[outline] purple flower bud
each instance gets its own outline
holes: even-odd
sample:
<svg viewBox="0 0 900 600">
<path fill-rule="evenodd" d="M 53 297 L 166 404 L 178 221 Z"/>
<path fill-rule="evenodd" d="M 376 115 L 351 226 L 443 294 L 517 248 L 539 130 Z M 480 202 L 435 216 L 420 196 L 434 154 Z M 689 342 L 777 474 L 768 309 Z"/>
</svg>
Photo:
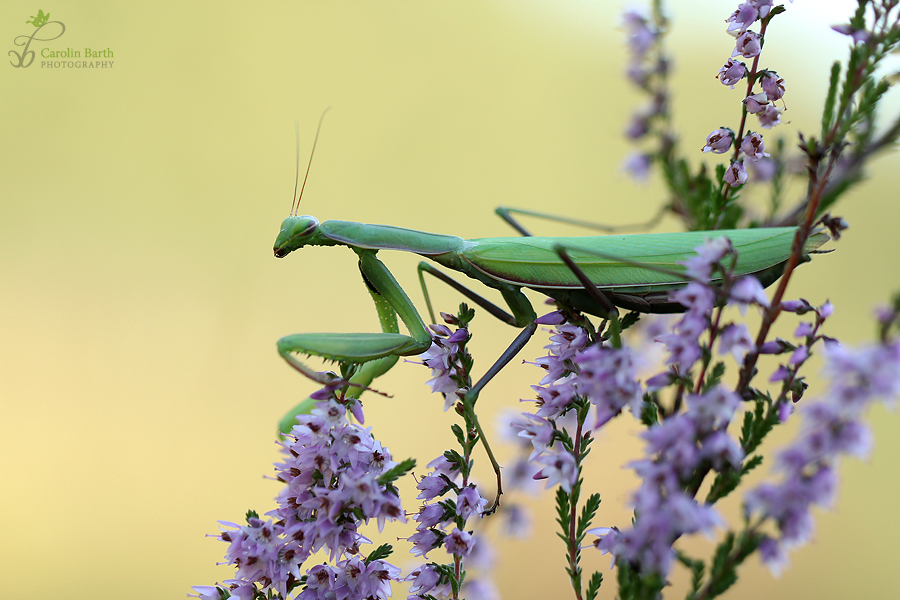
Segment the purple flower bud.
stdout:
<svg viewBox="0 0 900 600">
<path fill-rule="evenodd" d="M 748 71 L 745 63 L 729 58 L 723 67 L 719 69 L 717 77 L 723 85 L 730 86 L 732 90 L 736 84 L 747 75 Z"/>
<path fill-rule="evenodd" d="M 428 475 L 419 482 L 416 487 L 421 492 L 417 497 L 418 499 L 429 500 L 445 493 L 450 487 L 443 478 L 433 475 Z"/>
<path fill-rule="evenodd" d="M 783 352 L 783 348 L 782 344 L 778 341 L 770 341 L 764 343 L 759 349 L 759 354 L 779 354 Z"/>
<path fill-rule="evenodd" d="M 785 380 L 789 377 L 790 373 L 784 365 L 780 365 L 768 380 L 772 383 Z"/>
<path fill-rule="evenodd" d="M 849 24 L 844 24 L 836 25 L 831 27 L 834 31 L 851 37 L 855 43 L 864 43 L 868 41 L 870 37 L 870 33 L 864 29 L 857 29 L 848 23 Z"/>
<path fill-rule="evenodd" d="M 468 329 L 464 328 L 461 328 L 451 334 L 448 339 L 448 343 L 455 344 L 467 341 L 469 337 Z"/>
<path fill-rule="evenodd" d="M 770 129 L 775 126 L 781 124 L 781 114 L 782 110 L 773 105 L 768 105 L 765 110 L 757 114 L 761 128 Z"/>
<path fill-rule="evenodd" d="M 774 101 L 782 98 L 785 92 L 784 80 L 778 76 L 777 72 L 766 70 L 762 70 L 759 75 L 759 79 L 761 86 L 769 101 Z"/>
<path fill-rule="evenodd" d="M 794 404 L 790 402 L 784 401 L 779 403 L 778 410 L 778 417 L 780 423 L 785 423 L 790 417 L 794 411 Z"/>
<path fill-rule="evenodd" d="M 809 303 L 809 302 L 803 299 L 793 300 L 783 301 L 781 304 L 781 309 L 788 312 L 792 312 L 801 315 L 813 310 L 813 308 Z"/>
<path fill-rule="evenodd" d="M 638 140 L 645 136 L 650 130 L 650 120 L 649 116 L 643 113 L 638 113 L 631 116 L 631 121 L 625 131 L 625 136 L 630 140 Z"/>
<path fill-rule="evenodd" d="M 540 325 L 557 325 L 561 324 L 565 322 L 565 317 L 561 311 L 554 311 L 536 319 L 534 322 Z"/>
<path fill-rule="evenodd" d="M 740 149 L 750 160 L 754 162 L 771 155 L 765 152 L 765 146 L 762 135 L 754 132 L 749 132 L 742 141 Z"/>
<path fill-rule="evenodd" d="M 653 392 L 666 387 L 672 383 L 673 379 L 671 372 L 667 371 L 649 378 L 646 382 L 647 391 Z"/>
<path fill-rule="evenodd" d="M 821 320 L 825 320 L 833 314 L 834 310 L 834 306 L 829 300 L 824 303 L 817 311 L 818 316 Z"/>
<path fill-rule="evenodd" d="M 789 364 L 796 366 L 804 362 L 809 356 L 809 349 L 805 346 L 799 346 L 793 353 L 789 360 Z"/>
<path fill-rule="evenodd" d="M 763 92 L 761 92 L 747 97 L 742 101 L 746 106 L 748 114 L 757 114 L 764 111 L 769 102 L 767 95 Z"/>
<path fill-rule="evenodd" d="M 732 54 L 733 57 L 739 54 L 746 58 L 753 58 L 761 53 L 762 39 L 758 33 L 748 30 L 737 37 L 735 49 Z"/>
<path fill-rule="evenodd" d="M 702 152 L 706 153 L 710 151 L 717 154 L 722 154 L 729 151 L 734 141 L 734 132 L 729 128 L 721 128 L 710 133 L 706 139 L 706 145 L 702 148 Z"/>
<path fill-rule="evenodd" d="M 746 183 L 749 177 L 742 159 L 736 161 L 732 161 L 725 173 L 724 179 L 726 183 L 732 187 L 737 187 Z"/>
<path fill-rule="evenodd" d="M 803 322 L 799 324 L 794 333 L 794 336 L 799 338 L 808 336 L 813 332 L 813 327 L 811 323 Z"/>
<path fill-rule="evenodd" d="M 434 527 L 442 521 L 444 513 L 444 507 L 437 503 L 433 503 L 422 507 L 415 519 L 418 522 L 417 529 L 426 529 Z"/>
</svg>

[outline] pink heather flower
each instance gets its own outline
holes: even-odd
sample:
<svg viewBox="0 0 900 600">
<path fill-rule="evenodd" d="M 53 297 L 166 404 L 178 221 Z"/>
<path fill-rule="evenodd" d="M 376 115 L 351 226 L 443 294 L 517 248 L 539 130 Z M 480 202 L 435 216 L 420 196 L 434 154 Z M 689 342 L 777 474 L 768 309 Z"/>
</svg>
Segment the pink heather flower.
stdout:
<svg viewBox="0 0 900 600">
<path fill-rule="evenodd" d="M 742 315 L 746 315 L 746 308 L 749 304 L 754 303 L 762 307 L 767 307 L 771 304 L 759 280 L 752 276 L 747 275 L 737 280 L 731 289 L 729 299 L 731 303 L 735 303 L 739 305 Z"/>
<path fill-rule="evenodd" d="M 706 285 L 695 282 L 691 282 L 686 286 L 678 290 L 671 294 L 670 299 L 679 303 L 692 311 L 699 313 L 703 313 L 712 308 L 715 298 L 714 292 Z M 679 328 L 684 324 L 680 322 Z M 706 328 L 704 324 L 701 328 Z M 700 333 L 698 332 L 692 331 L 692 333 Z"/>
<path fill-rule="evenodd" d="M 416 498 L 424 500 L 430 500 L 446 492 L 450 487 L 444 479 L 439 476 L 433 475 L 424 476 L 419 482 L 416 487 L 421 492 Z"/>
<path fill-rule="evenodd" d="M 643 7 L 634 6 L 628 8 L 622 13 L 622 21 L 623 27 L 626 31 L 627 41 L 632 54 L 642 59 L 653 43 L 656 37 L 655 33 L 650 27 L 649 19 Z"/>
<path fill-rule="evenodd" d="M 733 57 L 739 54 L 746 58 L 753 58 L 760 54 L 761 50 L 761 36 L 755 32 L 748 30 L 737 37 L 735 49 L 732 54 Z"/>
<path fill-rule="evenodd" d="M 732 187 L 737 187 L 746 183 L 749 177 L 742 159 L 736 161 L 732 161 L 725 174 L 724 179 L 726 183 Z"/>
<path fill-rule="evenodd" d="M 421 529 L 407 539 L 413 545 L 409 552 L 415 556 L 422 556 L 427 558 L 427 553 L 441 545 L 443 539 L 440 533 L 433 529 Z"/>
<path fill-rule="evenodd" d="M 686 274 L 693 278 L 708 281 L 711 277 L 712 265 L 719 262 L 728 254 L 732 253 L 733 249 L 730 240 L 722 235 L 714 238 L 707 238 L 702 245 L 695 248 L 696 256 L 690 256 L 686 261 L 678 261 L 679 264 L 685 267 Z"/>
<path fill-rule="evenodd" d="M 553 440 L 554 436 L 554 430 L 553 423 L 539 416 L 523 413 L 523 414 L 529 422 L 515 422 L 511 426 L 520 430 L 518 436 L 531 441 L 534 449 L 531 456 L 532 459 L 547 449 Z"/>
<path fill-rule="evenodd" d="M 763 562 L 769 569 L 773 576 L 779 577 L 784 569 L 789 565 L 789 558 L 782 544 L 773 538 L 766 536 L 759 544 L 760 557 Z"/>
<path fill-rule="evenodd" d="M 717 385 L 707 390 L 703 395 L 687 394 L 687 400 L 689 409 L 687 414 L 695 423 L 699 432 L 709 432 L 727 426 L 741 402 L 740 397 L 734 392 L 728 390 L 723 386 Z"/>
<path fill-rule="evenodd" d="M 745 324 L 742 323 L 738 324 L 732 323 L 723 328 L 719 340 L 719 354 L 731 353 L 735 360 L 738 364 L 742 363 L 744 357 L 749 350 L 753 348 L 753 342 L 747 329 Z"/>
<path fill-rule="evenodd" d="M 761 17 L 758 8 L 750 2 L 746 2 L 739 5 L 735 11 L 730 17 L 726 19 L 726 23 L 729 23 L 727 30 L 729 32 L 737 31 L 741 33 L 745 32 L 750 25 Z"/>
<path fill-rule="evenodd" d="M 756 161 L 751 161 L 748 166 L 751 171 L 753 179 L 758 182 L 767 182 L 773 179 L 777 171 L 778 166 L 776 162 L 769 158 L 763 158 Z"/>
<path fill-rule="evenodd" d="M 776 72 L 767 70 L 762 70 L 759 75 L 759 82 L 769 101 L 774 101 L 782 98 L 785 92 L 784 79 L 780 78 Z"/>
<path fill-rule="evenodd" d="M 774 0 L 748 0 L 751 5 L 755 7 L 759 10 L 759 18 L 763 19 L 767 17 L 771 9 L 774 5 Z"/>
<path fill-rule="evenodd" d="M 736 84 L 747 75 L 748 71 L 745 63 L 729 58 L 724 65 L 719 69 L 717 77 L 723 85 L 730 86 L 732 90 Z"/>
<path fill-rule="evenodd" d="M 651 157 L 645 153 L 636 152 L 627 156 L 623 162 L 621 167 L 634 181 L 642 182 L 646 180 L 649 174 L 652 163 Z"/>
<path fill-rule="evenodd" d="M 409 590 L 410 594 L 415 595 L 423 595 L 433 590 L 440 580 L 440 572 L 429 564 L 425 564 L 411 572 L 404 580 L 413 582 Z"/>
<path fill-rule="evenodd" d="M 593 428 L 600 427 L 617 415 L 627 406 L 636 417 L 640 417 L 641 407 L 641 387 L 636 380 L 634 360 L 628 348 L 611 348 L 595 344 L 577 356 L 575 360 L 581 370 L 578 380 L 578 391 L 589 399 L 592 405 L 597 406 L 597 420 Z"/>
<path fill-rule="evenodd" d="M 742 141 L 740 148 L 747 158 L 754 162 L 771 155 L 765 152 L 765 146 L 762 135 L 754 132 L 749 132 Z"/>
<path fill-rule="evenodd" d="M 768 105 L 765 110 L 757 114 L 761 128 L 770 129 L 775 126 L 781 124 L 781 114 L 782 110 L 773 105 Z"/>
<path fill-rule="evenodd" d="M 729 151 L 734 141 L 734 132 L 729 128 L 723 128 L 715 130 L 709 134 L 706 140 L 706 145 L 702 148 L 702 152 L 706 153 L 710 151 L 717 154 L 722 154 Z"/>
<path fill-rule="evenodd" d="M 650 116 L 642 112 L 640 112 L 633 115 L 629 124 L 625 131 L 625 136 L 631 140 L 637 140 L 645 136 L 650 130 Z"/>
<path fill-rule="evenodd" d="M 742 101 L 746 106 L 748 114 L 757 114 L 764 111 L 769 102 L 767 95 L 762 92 L 747 97 Z"/>
<path fill-rule="evenodd" d="M 452 532 L 444 539 L 444 545 L 447 552 L 457 556 L 467 556 L 472 550 L 475 544 L 475 540 L 470 533 L 454 528 Z"/>
<path fill-rule="evenodd" d="M 471 484 L 458 494 L 456 503 L 458 515 L 465 520 L 474 515 L 481 516 L 488 501 L 480 495 L 475 486 Z"/>
<path fill-rule="evenodd" d="M 571 489 L 578 475 L 578 471 L 576 465 L 574 457 L 568 452 L 562 451 L 558 453 L 545 453 L 535 459 L 536 463 L 547 465 L 534 475 L 534 479 L 538 480 L 543 479 L 547 479 L 545 490 L 559 484 L 565 492 L 571 493 Z"/>
</svg>

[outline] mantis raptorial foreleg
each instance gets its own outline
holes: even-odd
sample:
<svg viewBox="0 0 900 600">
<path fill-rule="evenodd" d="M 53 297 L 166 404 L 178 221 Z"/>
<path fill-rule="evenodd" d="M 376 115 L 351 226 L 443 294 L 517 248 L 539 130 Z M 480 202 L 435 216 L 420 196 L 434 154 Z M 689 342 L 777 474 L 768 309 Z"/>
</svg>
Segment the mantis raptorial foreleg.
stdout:
<svg viewBox="0 0 900 600">
<path fill-rule="evenodd" d="M 347 388 L 342 396 L 346 399 L 350 398 L 357 399 L 365 390 L 373 391 L 370 387 L 374 379 L 386 373 L 398 362 L 399 356 L 393 355 L 356 365 L 355 373 L 347 380 Z M 375 306 L 383 333 L 399 333 L 397 315 L 390 303 L 366 282 L 368 290 Z M 285 414 L 279 422 L 279 432 L 288 433 L 295 424 L 297 415 L 308 414 L 319 400 L 312 398 L 306 398 Z M 309 378 L 324 385 L 332 382 L 336 375 L 316 372 L 305 365 L 289 354 L 282 354 L 283 358 L 294 368 Z"/>
</svg>

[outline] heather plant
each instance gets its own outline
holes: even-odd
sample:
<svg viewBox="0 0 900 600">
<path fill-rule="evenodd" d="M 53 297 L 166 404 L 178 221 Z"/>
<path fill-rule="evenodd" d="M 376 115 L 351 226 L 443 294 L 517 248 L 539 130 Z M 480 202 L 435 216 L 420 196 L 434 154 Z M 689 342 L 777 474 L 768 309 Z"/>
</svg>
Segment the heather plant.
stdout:
<svg viewBox="0 0 900 600">
<path fill-rule="evenodd" d="M 228 544 L 225 560 L 236 568 L 235 576 L 219 585 L 194 587 L 200 599 L 365 599 L 391 596 L 391 582 L 409 582 L 409 598 L 496 598 L 490 578 L 490 544 L 484 524 L 495 518 L 504 526 L 494 528 L 517 535 L 526 534 L 528 518 L 512 492 L 534 490 L 536 481 L 554 492 L 564 568 L 575 599 L 595 599 L 604 581 L 602 572 L 585 573 L 580 564 L 585 553 L 609 554 L 615 569 L 615 594 L 624 600 L 662 597 L 672 569 L 685 568 L 692 574 L 687 599 L 714 598 L 737 583 L 739 566 L 755 553 L 776 573 L 787 567 L 789 553 L 810 540 L 814 526 L 811 508 L 830 506 L 837 490 L 836 468 L 842 456 L 865 456 L 873 442 L 862 417 L 871 403 L 892 401 L 900 391 L 900 296 L 877 312 L 877 337 L 872 343 L 852 349 L 826 334 L 835 307 L 826 299 L 809 300 L 788 296 L 788 285 L 815 237 L 838 240 L 847 223 L 830 214 L 840 196 L 863 179 L 866 163 L 900 136 L 900 119 L 877 128 L 876 110 L 892 81 L 875 73 L 900 40 L 898 0 L 861 0 L 849 22 L 833 28 L 849 38 L 849 58 L 832 66 L 819 132 L 770 137 L 782 128 L 788 84 L 765 51 L 766 37 L 777 35 L 778 19 L 790 9 L 767 0 L 748 0 L 726 15 L 718 82 L 734 90 L 734 124 L 711 124 L 704 144 L 692 140 L 683 151 L 672 127 L 668 90 L 673 64 L 664 47 L 669 23 L 661 1 L 627 9 L 623 22 L 630 54 L 627 77 L 649 100 L 628 125 L 626 135 L 642 148 L 624 161 L 625 169 L 640 180 L 657 170 L 668 186 L 669 198 L 661 210 L 679 216 L 687 229 L 710 231 L 695 255 L 681 262 L 685 284 L 671 294 L 684 311 L 671 317 L 613 312 L 605 318 L 592 318 L 561 302 L 535 323 L 551 328 L 547 352 L 532 363 L 541 376 L 523 412 L 518 398 L 527 391 L 491 390 L 517 407 L 505 422 L 505 435 L 519 451 L 501 472 L 471 397 L 474 361 L 468 350 L 475 311 L 464 304 L 432 327 L 433 345 L 417 362 L 431 370 L 430 388 L 444 397 L 444 410 L 457 417 L 447 437 L 450 446 L 415 483 L 421 505 L 408 514 L 393 483 L 411 472 L 416 460 L 395 461 L 364 423 L 359 387 L 350 384 L 360 366 L 349 363 L 314 396 L 315 408 L 301 416 L 280 445 L 284 458 L 275 468 L 283 488 L 265 520 L 251 510 L 242 524 L 224 522 L 218 538 Z M 628 464 L 641 482 L 629 497 L 634 516 L 629 523 L 608 523 L 600 512 L 598 484 L 585 479 L 585 466 L 597 433 L 616 419 L 632 419 L 642 427 L 643 454 Z M 793 250 L 771 295 L 756 277 L 735 275 L 738 251 L 714 230 L 773 225 L 797 225 Z M 369 522 L 406 521 L 416 521 L 405 543 L 421 563 L 405 574 L 386 560 L 394 549 L 385 544 L 370 550 L 360 528 Z M 798 436 L 785 448 L 763 455 L 761 443 L 777 427 L 799 418 Z M 699 533 L 718 539 L 710 557 L 690 556 L 680 542 Z M 739 523 L 726 523 L 716 503 L 737 494 L 744 509 Z M 824 386 L 809 391 L 807 364 L 815 352 L 824 358 Z M 471 471 L 482 455 L 493 465 L 497 479 L 488 487 L 476 484 Z M 772 327 L 779 318 L 794 318 L 792 338 L 772 337 Z M 805 179 L 805 195 L 793 205 L 785 197 L 791 179 Z M 765 465 L 773 475 L 750 488 L 745 475 Z M 720 154 L 726 161 L 713 166 L 695 159 Z M 774 370 L 759 362 L 763 354 L 774 358 Z M 762 211 L 752 198 L 768 198 Z M 796 138 L 796 156 L 785 138 Z"/>
</svg>

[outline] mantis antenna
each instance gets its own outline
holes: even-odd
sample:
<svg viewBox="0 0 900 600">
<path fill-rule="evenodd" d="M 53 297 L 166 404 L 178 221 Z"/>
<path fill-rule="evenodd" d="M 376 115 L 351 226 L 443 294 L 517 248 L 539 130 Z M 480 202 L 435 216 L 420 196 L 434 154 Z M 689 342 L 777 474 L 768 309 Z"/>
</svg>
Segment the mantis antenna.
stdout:
<svg viewBox="0 0 900 600">
<path fill-rule="evenodd" d="M 294 201 L 292 201 L 291 216 L 296 216 L 299 206 L 300 201 L 309 173 L 317 142 L 325 114 L 330 110 L 330 106 L 323 111 L 320 117 L 306 172 L 303 183 L 298 196 L 297 189 L 299 181 L 299 122 L 295 120 L 295 134 L 296 144 L 297 168 L 295 180 Z"/>
</svg>

